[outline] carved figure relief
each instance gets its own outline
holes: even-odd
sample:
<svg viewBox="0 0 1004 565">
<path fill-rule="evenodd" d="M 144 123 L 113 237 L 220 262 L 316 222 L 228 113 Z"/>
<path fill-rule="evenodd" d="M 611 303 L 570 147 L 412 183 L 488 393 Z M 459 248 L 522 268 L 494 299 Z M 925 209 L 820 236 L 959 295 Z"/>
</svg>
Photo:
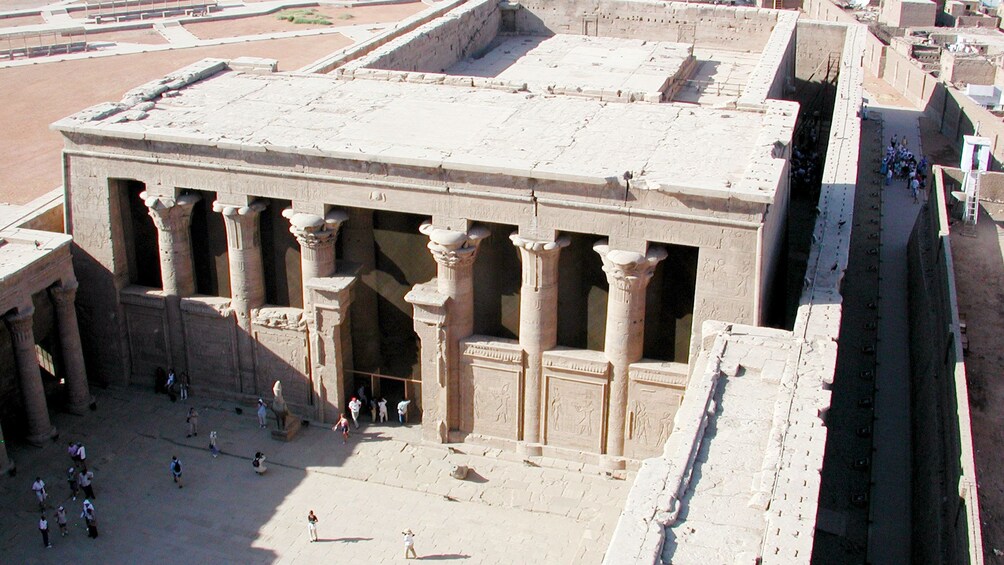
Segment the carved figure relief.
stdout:
<svg viewBox="0 0 1004 565">
<path fill-rule="evenodd" d="M 574 448 L 592 452 L 600 452 L 603 424 L 603 389 L 602 385 L 550 376 L 547 381 L 548 385 L 546 435 L 546 443 L 557 447 Z"/>
</svg>

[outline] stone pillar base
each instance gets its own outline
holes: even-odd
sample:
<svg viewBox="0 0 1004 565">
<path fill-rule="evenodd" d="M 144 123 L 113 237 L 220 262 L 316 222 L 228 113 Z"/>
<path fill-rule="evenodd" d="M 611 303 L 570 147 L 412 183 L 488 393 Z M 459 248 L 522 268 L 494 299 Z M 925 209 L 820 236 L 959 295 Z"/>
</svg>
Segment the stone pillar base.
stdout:
<svg viewBox="0 0 1004 565">
<path fill-rule="evenodd" d="M 519 442 L 517 445 L 517 454 L 522 457 L 538 457 L 542 456 L 542 445 L 537 443 L 533 443 Z"/>
<path fill-rule="evenodd" d="M 75 415 L 85 415 L 92 405 L 96 405 L 95 404 L 93 397 L 90 401 L 82 403 L 74 404 L 69 404 L 64 407 L 64 410 L 69 413 Z"/>
<path fill-rule="evenodd" d="M 301 428 L 301 421 L 300 417 L 291 413 L 287 417 L 287 422 L 286 429 L 281 431 L 277 430 L 271 430 L 271 436 L 274 440 L 287 442 L 292 440 L 297 435 Z"/>
<path fill-rule="evenodd" d="M 41 434 L 31 435 L 26 438 L 30 444 L 37 447 L 41 447 L 45 445 L 50 441 L 55 440 L 58 436 L 58 431 L 55 426 L 52 426 L 49 431 Z"/>
<path fill-rule="evenodd" d="M 600 468 L 607 471 L 613 471 L 624 470 L 626 467 L 626 462 L 623 457 L 607 455 L 603 455 L 600 459 Z"/>
</svg>

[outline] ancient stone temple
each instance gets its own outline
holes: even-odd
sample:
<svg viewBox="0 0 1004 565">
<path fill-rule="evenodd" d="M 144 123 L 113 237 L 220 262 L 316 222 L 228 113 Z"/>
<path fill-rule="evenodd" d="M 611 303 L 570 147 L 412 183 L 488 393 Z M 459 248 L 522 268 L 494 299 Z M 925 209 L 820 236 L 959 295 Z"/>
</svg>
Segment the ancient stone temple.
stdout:
<svg viewBox="0 0 1004 565">
<path fill-rule="evenodd" d="M 779 260 L 788 199 L 788 160 L 798 105 L 780 98 L 793 79 L 795 14 L 762 10 L 700 8 L 679 4 L 632 1 L 503 3 L 475 0 L 403 28 L 390 42 L 363 44 L 308 72 L 278 73 L 271 62 L 257 59 L 207 60 L 131 91 L 122 101 L 93 107 L 54 124 L 63 135 L 68 227 L 73 235 L 89 366 L 100 378 L 119 383 L 152 383 L 157 367 L 186 371 L 195 391 L 238 397 L 268 396 L 276 379 L 296 413 L 330 423 L 360 387 L 392 402 L 408 398 L 428 441 L 478 441 L 534 453 L 619 465 L 661 452 L 683 394 L 704 320 L 760 325 L 764 321 Z"/>
</svg>

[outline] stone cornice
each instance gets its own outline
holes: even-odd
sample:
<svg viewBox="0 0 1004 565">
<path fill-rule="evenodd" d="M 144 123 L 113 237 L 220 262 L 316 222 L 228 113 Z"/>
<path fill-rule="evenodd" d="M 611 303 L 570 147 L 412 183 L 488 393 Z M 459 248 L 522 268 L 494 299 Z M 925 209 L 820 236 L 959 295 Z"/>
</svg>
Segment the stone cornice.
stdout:
<svg viewBox="0 0 1004 565">
<path fill-rule="evenodd" d="M 504 340 L 482 336 L 472 336 L 472 338 L 461 342 L 461 355 L 465 357 L 486 359 L 506 363 L 523 365 L 523 352 L 518 343 L 511 340 Z"/>
</svg>

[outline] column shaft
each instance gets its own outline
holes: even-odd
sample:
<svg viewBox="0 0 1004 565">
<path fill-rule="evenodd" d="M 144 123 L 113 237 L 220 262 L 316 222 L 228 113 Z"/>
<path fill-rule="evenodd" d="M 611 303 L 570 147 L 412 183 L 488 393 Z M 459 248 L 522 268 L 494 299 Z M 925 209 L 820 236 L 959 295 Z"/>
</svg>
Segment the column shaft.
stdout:
<svg viewBox="0 0 1004 565">
<path fill-rule="evenodd" d="M 568 238 L 560 238 L 555 241 L 541 241 L 522 238 L 515 232 L 509 237 L 519 250 L 522 263 L 522 278 L 520 300 L 519 342 L 525 353 L 523 422 L 522 439 L 529 444 L 538 443 L 541 438 L 542 353 L 557 344 L 557 316 L 558 262 L 560 249 L 570 244 Z"/>
<path fill-rule="evenodd" d="M 158 230 L 158 240 L 160 255 L 162 282 L 165 298 L 165 313 L 168 323 L 171 359 L 171 364 L 176 372 L 187 371 L 187 352 L 181 307 L 181 298 L 193 295 L 196 289 L 193 264 L 190 231 L 191 217 L 194 205 L 199 199 L 199 195 L 187 194 L 176 198 L 151 195 L 144 191 L 141 195 Z"/>
<path fill-rule="evenodd" d="M 18 314 L 7 316 L 6 321 L 10 330 L 18 372 L 20 388 L 28 425 L 28 441 L 39 446 L 47 439 L 54 437 L 58 434 L 50 421 L 44 388 L 38 363 L 33 330 L 33 306 L 20 308 Z"/>
<path fill-rule="evenodd" d="M 419 230 L 431 238 L 428 247 L 437 263 L 437 275 L 436 284 L 438 293 L 446 297 L 446 325 L 440 330 L 446 332 L 441 342 L 444 350 L 439 357 L 444 358 L 446 366 L 445 407 L 445 425 L 447 430 L 454 430 L 459 428 L 459 341 L 471 335 L 473 331 L 473 264 L 476 258 L 479 242 L 491 233 L 485 228 L 476 226 L 465 232 L 436 228 L 430 223 L 424 223 Z"/>
<path fill-rule="evenodd" d="M 379 325 L 376 268 L 372 210 L 354 208 L 349 211 L 349 220 L 342 229 L 344 259 L 360 265 L 359 282 L 354 289 L 355 296 L 352 303 L 351 332 L 355 368 L 363 371 L 376 372 L 382 365 L 380 345 L 381 338 Z M 380 390 L 374 390 L 373 394 L 378 395 Z"/>
<path fill-rule="evenodd" d="M 647 255 L 610 249 L 606 241 L 601 241 L 593 247 L 601 256 L 610 287 L 608 299 L 604 352 L 611 365 L 608 427 L 607 432 L 606 453 L 617 458 L 623 455 L 626 424 L 626 408 L 628 392 L 628 373 L 630 364 L 642 359 L 644 343 L 645 299 L 646 288 L 658 262 L 666 257 L 666 250 L 660 247 L 650 247 Z"/>
<path fill-rule="evenodd" d="M 231 307 L 235 312 L 238 329 L 237 343 L 241 393 L 259 393 L 255 377 L 254 345 L 251 326 L 252 310 L 263 306 L 265 302 L 265 286 L 263 260 L 260 243 L 259 221 L 260 213 L 267 207 L 263 201 L 256 201 L 244 206 L 225 205 L 217 201 L 213 206 L 214 211 L 222 214 L 227 232 L 231 293 Z"/>
<path fill-rule="evenodd" d="M 84 361 L 75 306 L 75 298 L 78 285 L 76 281 L 72 280 L 50 289 L 50 293 L 56 306 L 56 312 L 62 359 L 67 380 L 68 400 L 68 411 L 77 414 L 83 414 L 92 401 Z"/>
</svg>

